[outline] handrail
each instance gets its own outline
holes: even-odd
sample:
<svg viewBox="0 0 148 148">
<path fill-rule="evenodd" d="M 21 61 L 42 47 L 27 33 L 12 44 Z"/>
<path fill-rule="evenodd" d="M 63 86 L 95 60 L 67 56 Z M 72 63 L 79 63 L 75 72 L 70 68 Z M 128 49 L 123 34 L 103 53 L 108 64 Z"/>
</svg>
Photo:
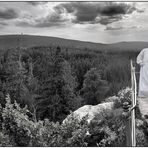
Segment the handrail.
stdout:
<svg viewBox="0 0 148 148">
<path fill-rule="evenodd" d="M 123 112 L 122 114 L 126 122 L 125 121 L 126 139 L 126 146 L 131 147 L 131 146 L 135 147 L 136 145 L 136 137 L 135 122 L 135 109 L 136 105 L 137 93 L 137 85 L 135 71 L 135 67 L 133 65 L 132 59 L 131 61 L 131 88 L 131 102 L 132 102 L 131 106 L 129 102 L 124 102 L 123 105 Z"/>
<path fill-rule="evenodd" d="M 136 101 L 137 97 L 136 99 L 137 95 L 137 85 L 135 73 L 135 66 L 134 68 L 133 63 L 131 59 L 131 86 L 132 96 L 131 94 L 132 98 L 132 107 L 135 107 L 136 105 Z M 132 146 L 136 146 L 136 138 L 135 123 L 135 109 L 132 109 L 131 112 L 131 139 L 132 141 L 131 142 Z"/>
</svg>

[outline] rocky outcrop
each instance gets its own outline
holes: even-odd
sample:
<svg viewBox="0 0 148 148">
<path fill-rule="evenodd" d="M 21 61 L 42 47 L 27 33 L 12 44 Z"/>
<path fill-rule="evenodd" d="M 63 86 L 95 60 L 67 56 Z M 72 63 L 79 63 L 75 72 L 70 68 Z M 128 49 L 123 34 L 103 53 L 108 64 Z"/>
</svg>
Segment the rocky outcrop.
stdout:
<svg viewBox="0 0 148 148">
<path fill-rule="evenodd" d="M 81 107 L 68 116 L 67 117 L 63 122 L 63 123 L 71 121 L 69 120 L 72 115 L 76 117 L 77 119 L 81 121 L 83 117 L 87 116 L 88 117 L 87 120 L 89 124 L 91 120 L 94 119 L 95 116 L 105 112 L 105 111 L 109 111 L 108 112 L 112 110 L 114 107 L 114 102 L 105 102 L 107 103 L 102 103 L 94 106 L 92 105 L 86 105 L 82 107 Z"/>
<path fill-rule="evenodd" d="M 148 115 L 148 98 L 137 98 L 139 106 L 140 111 L 143 117 L 146 115 Z"/>
</svg>

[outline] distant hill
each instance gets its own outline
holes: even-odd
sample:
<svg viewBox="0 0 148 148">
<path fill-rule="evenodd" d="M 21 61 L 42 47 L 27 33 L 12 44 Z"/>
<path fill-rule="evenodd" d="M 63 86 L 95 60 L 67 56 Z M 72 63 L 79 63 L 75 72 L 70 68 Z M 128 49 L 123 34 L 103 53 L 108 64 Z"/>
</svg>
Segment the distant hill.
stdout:
<svg viewBox="0 0 148 148">
<path fill-rule="evenodd" d="M 92 48 L 96 49 L 100 47 L 105 46 L 103 44 L 87 42 L 66 39 L 54 37 L 39 36 L 27 35 L 0 35 L 0 49 L 5 48 L 13 48 L 17 47 L 19 42 L 20 42 L 20 46 L 25 47 L 42 46 L 58 46 L 74 48 L 85 48 L 85 47 L 90 49 Z"/>
<path fill-rule="evenodd" d="M 129 51 L 139 51 L 143 49 L 144 48 L 148 48 L 148 42 L 136 41 L 134 42 L 120 42 L 111 44 L 107 44 L 106 49 L 107 50 L 111 50 L 109 49 L 113 50 L 118 51 L 124 51 L 122 50 Z"/>
<path fill-rule="evenodd" d="M 39 36 L 27 35 L 0 35 L 0 49 L 16 48 L 18 45 L 19 44 L 23 47 L 43 46 L 61 46 L 66 48 L 79 49 L 83 49 L 87 48 L 88 49 L 97 50 L 114 51 L 139 51 L 144 48 L 147 47 L 148 47 L 148 42 L 121 42 L 117 43 L 109 44 L 96 43 L 88 42 L 73 40 L 66 39 L 54 37 Z"/>
</svg>

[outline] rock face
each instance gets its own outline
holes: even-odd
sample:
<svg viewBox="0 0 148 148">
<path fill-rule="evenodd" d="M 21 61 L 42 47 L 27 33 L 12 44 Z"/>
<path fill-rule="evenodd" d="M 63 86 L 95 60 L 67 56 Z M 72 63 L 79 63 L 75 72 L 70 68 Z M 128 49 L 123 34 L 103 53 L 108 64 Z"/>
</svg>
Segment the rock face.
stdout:
<svg viewBox="0 0 148 148">
<path fill-rule="evenodd" d="M 81 107 L 77 110 L 73 112 L 73 113 L 68 116 L 67 117 L 63 122 L 64 123 L 69 121 L 69 119 L 72 115 L 72 114 L 78 118 L 78 120 L 79 120 L 81 121 L 83 117 L 88 116 L 88 119 L 87 120 L 89 124 L 91 120 L 97 115 L 102 113 L 106 111 L 111 111 L 114 107 L 114 102 L 105 102 L 107 103 L 102 103 L 94 106 L 92 105 L 86 105 L 82 107 Z"/>
<path fill-rule="evenodd" d="M 141 113 L 143 117 L 146 115 L 148 115 L 148 98 L 137 98 L 139 104 L 139 108 Z"/>
</svg>

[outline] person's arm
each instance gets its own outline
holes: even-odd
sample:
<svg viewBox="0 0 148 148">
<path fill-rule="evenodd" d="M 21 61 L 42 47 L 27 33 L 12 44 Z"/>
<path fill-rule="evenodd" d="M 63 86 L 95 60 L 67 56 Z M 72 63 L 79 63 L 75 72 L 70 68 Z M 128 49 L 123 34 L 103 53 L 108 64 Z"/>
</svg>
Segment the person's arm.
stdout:
<svg viewBox="0 0 148 148">
<path fill-rule="evenodd" d="M 143 61 L 144 55 L 144 50 L 142 50 L 137 57 L 137 64 L 140 64 L 138 65 L 143 66 L 144 65 Z"/>
</svg>

